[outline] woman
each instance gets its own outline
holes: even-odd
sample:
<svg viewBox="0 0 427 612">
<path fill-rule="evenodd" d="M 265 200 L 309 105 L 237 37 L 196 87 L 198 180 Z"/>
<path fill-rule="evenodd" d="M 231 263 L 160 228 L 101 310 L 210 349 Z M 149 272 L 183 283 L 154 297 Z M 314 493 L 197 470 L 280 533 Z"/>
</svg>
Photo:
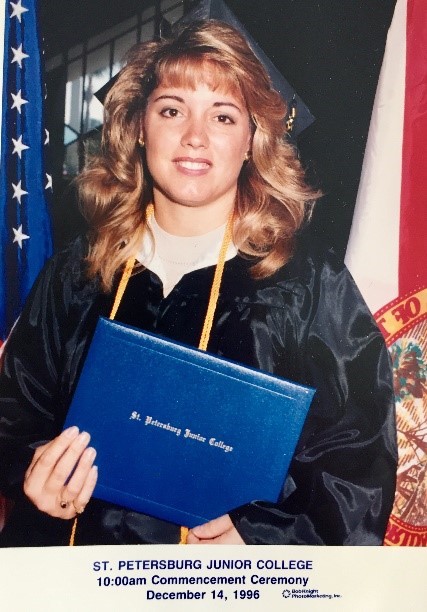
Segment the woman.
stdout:
<svg viewBox="0 0 427 612">
<path fill-rule="evenodd" d="M 285 108 L 278 93 L 272 90 L 266 73 L 241 36 L 229 26 L 213 21 L 189 25 L 174 40 L 141 44 L 134 49 L 107 98 L 102 151 L 79 179 L 82 203 L 92 229 L 88 239 L 80 238 L 47 264 L 8 343 L 1 380 L 1 456 L 3 492 L 16 498 L 15 508 L 3 535 L 3 546 L 65 544 L 69 537 L 71 520 L 80 512 L 76 544 L 178 543 L 180 527 L 90 498 L 98 477 L 88 433 L 71 428 L 60 434 L 70 401 L 98 316 L 108 316 L 125 262 L 136 254 L 137 263 L 118 308 L 116 319 L 197 347 L 202 328 L 218 255 L 227 226 L 233 237 L 225 252 L 225 264 L 208 351 L 315 387 L 317 391 L 278 504 L 253 501 L 189 532 L 187 543 L 381 545 L 393 498 L 396 456 L 392 387 L 387 354 L 382 338 L 348 274 L 331 253 L 296 237 L 316 195 L 305 183 L 302 169 L 284 135 Z M 67 480 L 77 460 L 78 465 L 71 478 Z"/>
</svg>

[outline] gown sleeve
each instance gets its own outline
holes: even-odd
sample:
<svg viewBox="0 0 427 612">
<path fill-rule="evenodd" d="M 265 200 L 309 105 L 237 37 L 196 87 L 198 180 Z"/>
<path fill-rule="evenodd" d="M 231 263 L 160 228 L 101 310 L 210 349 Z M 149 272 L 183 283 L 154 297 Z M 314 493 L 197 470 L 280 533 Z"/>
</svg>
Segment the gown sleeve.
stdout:
<svg viewBox="0 0 427 612">
<path fill-rule="evenodd" d="M 78 322 L 83 320 L 82 311 L 91 304 L 91 299 L 86 299 L 78 289 L 78 279 L 84 257 L 82 242 L 77 241 L 68 250 L 51 259 L 40 274 L 34 285 L 19 319 L 6 344 L 0 376 L 0 491 L 9 498 L 17 497 L 21 494 L 24 475 L 33 455 L 35 448 L 56 436 L 61 430 L 68 404 L 69 391 L 73 384 L 81 355 L 85 345 L 83 334 Z"/>
<path fill-rule="evenodd" d="M 246 544 L 367 545 L 381 545 L 394 498 L 397 456 L 394 401 L 391 370 L 388 354 L 382 336 L 347 270 L 332 259 L 321 265 L 312 258 L 307 265 L 311 271 L 304 283 L 298 282 L 294 285 L 294 337 L 298 337 L 298 353 L 292 360 L 299 365 L 293 374 L 302 382 L 316 388 L 316 393 L 293 458 L 278 504 L 256 501 L 229 512 L 233 522 Z M 282 344 L 285 351 L 287 343 L 284 337 Z M 286 376 L 278 367 L 277 373 Z"/>
</svg>

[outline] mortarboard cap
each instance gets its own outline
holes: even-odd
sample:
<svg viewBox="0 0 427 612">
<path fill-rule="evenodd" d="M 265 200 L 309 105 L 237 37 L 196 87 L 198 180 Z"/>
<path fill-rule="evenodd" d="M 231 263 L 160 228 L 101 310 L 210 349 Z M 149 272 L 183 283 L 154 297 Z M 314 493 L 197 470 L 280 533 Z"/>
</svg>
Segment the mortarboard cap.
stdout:
<svg viewBox="0 0 427 612">
<path fill-rule="evenodd" d="M 247 41 L 255 55 L 263 65 L 269 75 L 274 88 L 279 92 L 286 103 L 288 110 L 288 115 L 286 121 L 288 129 L 288 134 L 293 140 L 314 121 L 314 117 L 303 101 L 248 32 L 228 7 L 222 0 L 202 0 L 198 4 L 174 24 L 172 25 L 163 17 L 160 24 L 160 38 L 169 38 L 181 26 L 197 21 L 212 19 L 220 20 L 230 25 L 240 32 Z M 117 75 L 94 94 L 103 103 L 107 93 L 117 79 Z"/>
<path fill-rule="evenodd" d="M 294 139 L 305 129 L 312 124 L 315 118 L 302 100 L 258 44 L 228 7 L 223 0 L 202 0 L 171 27 L 172 33 L 177 27 L 199 20 L 216 19 L 224 22 L 235 28 L 246 40 L 254 53 L 269 75 L 274 88 L 279 92 L 286 103 L 288 110 L 287 122 L 289 135 Z M 164 22 L 162 28 L 166 38 L 169 28 Z"/>
</svg>

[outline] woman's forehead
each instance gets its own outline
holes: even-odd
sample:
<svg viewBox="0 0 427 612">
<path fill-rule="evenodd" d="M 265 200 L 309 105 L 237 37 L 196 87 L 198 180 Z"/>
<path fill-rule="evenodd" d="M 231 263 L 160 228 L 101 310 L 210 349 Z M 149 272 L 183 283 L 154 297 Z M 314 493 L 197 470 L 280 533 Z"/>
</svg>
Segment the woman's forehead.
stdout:
<svg viewBox="0 0 427 612">
<path fill-rule="evenodd" d="M 190 60 L 187 62 L 169 63 L 163 69 L 159 71 L 158 78 L 157 87 L 174 87 L 195 90 L 200 86 L 207 87 L 213 91 L 235 97 L 244 102 L 244 96 L 237 78 L 233 72 L 218 64 L 206 61 L 196 62 Z"/>
</svg>

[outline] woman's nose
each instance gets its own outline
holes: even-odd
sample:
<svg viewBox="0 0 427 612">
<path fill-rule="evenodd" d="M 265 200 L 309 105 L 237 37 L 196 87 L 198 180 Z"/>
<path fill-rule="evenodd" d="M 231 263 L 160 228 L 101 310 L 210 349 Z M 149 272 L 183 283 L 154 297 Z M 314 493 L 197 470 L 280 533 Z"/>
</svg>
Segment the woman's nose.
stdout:
<svg viewBox="0 0 427 612">
<path fill-rule="evenodd" d="M 205 124 L 203 120 L 196 118 L 192 118 L 187 122 L 185 131 L 182 136 L 181 143 L 184 146 L 189 146 L 195 148 L 206 148 L 209 142 Z"/>
</svg>

